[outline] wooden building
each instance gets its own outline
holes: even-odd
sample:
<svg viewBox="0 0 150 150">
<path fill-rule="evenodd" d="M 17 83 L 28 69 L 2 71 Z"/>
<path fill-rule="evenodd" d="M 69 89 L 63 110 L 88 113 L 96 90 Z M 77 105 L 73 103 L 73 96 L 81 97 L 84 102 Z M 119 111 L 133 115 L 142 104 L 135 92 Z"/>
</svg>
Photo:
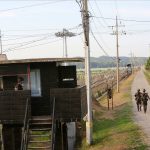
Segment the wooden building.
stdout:
<svg viewBox="0 0 150 150">
<path fill-rule="evenodd" d="M 81 87 L 77 85 L 76 66 L 69 65 L 70 62 L 81 62 L 84 60 L 81 58 L 46 58 L 42 59 L 34 59 L 14 60 L 10 60 L 0 61 L 0 122 L 3 126 L 2 131 L 2 141 L 4 150 L 12 150 L 41 149 L 61 149 L 61 147 L 67 149 L 67 146 L 65 138 L 65 123 L 69 122 L 73 122 L 80 121 L 86 114 L 86 91 L 85 86 Z M 44 131 L 49 133 L 49 139 L 38 144 L 36 144 L 41 141 L 33 139 L 39 135 L 34 135 L 36 131 Z M 67 63 L 68 65 L 63 66 L 63 63 Z M 56 146 L 61 145 L 59 148 Z M 48 143 L 45 145 L 42 143 Z"/>
</svg>

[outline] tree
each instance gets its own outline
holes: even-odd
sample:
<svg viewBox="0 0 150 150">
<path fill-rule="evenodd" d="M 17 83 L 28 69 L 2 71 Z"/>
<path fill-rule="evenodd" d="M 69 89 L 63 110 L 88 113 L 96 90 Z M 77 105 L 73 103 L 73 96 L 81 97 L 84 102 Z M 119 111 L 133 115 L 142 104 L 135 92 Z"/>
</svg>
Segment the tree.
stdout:
<svg viewBox="0 0 150 150">
<path fill-rule="evenodd" d="M 150 70 L 150 57 L 149 57 L 145 65 L 145 69 Z"/>
</svg>

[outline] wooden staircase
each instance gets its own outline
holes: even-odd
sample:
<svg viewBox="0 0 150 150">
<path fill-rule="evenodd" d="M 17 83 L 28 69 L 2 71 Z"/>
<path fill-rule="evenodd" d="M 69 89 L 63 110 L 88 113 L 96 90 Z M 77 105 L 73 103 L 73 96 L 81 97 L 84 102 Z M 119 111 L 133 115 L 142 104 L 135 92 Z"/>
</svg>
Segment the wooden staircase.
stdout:
<svg viewBox="0 0 150 150">
<path fill-rule="evenodd" d="M 32 117 L 32 119 L 30 119 L 29 124 L 28 142 L 27 150 L 52 150 L 52 120 L 51 116 L 35 116 L 37 117 Z"/>
</svg>

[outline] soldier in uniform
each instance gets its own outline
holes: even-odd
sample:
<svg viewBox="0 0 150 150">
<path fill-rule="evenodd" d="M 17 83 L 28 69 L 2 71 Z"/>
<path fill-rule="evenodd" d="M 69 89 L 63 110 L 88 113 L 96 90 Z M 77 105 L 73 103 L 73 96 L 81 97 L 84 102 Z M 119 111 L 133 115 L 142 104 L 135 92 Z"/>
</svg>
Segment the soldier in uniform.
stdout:
<svg viewBox="0 0 150 150">
<path fill-rule="evenodd" d="M 148 94 L 148 92 L 147 94 L 145 89 L 143 89 L 142 98 L 144 110 L 144 113 L 146 113 L 147 109 L 147 102 L 150 98 Z"/>
<path fill-rule="evenodd" d="M 141 94 L 140 90 L 139 88 L 135 94 L 135 99 L 137 106 L 138 111 L 141 111 L 142 99 L 142 92 Z"/>
<path fill-rule="evenodd" d="M 112 98 L 112 90 L 113 89 L 109 88 L 107 90 L 107 98 L 110 99 Z"/>
</svg>

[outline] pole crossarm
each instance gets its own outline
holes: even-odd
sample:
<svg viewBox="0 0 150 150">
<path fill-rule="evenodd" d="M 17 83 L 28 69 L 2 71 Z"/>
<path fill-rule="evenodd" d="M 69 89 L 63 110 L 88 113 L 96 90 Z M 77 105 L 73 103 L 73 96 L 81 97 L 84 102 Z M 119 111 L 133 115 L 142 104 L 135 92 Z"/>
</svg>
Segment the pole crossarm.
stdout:
<svg viewBox="0 0 150 150">
<path fill-rule="evenodd" d="M 63 38 L 63 58 L 65 55 L 66 59 L 68 57 L 67 46 L 67 37 L 72 37 L 78 35 L 72 32 L 70 32 L 66 29 L 63 29 L 63 31 L 55 33 L 56 38 L 57 37 L 59 37 Z M 64 54 L 64 49 L 65 49 L 65 53 Z M 65 48 L 64 48 L 64 47 L 65 47 Z"/>
<path fill-rule="evenodd" d="M 76 36 L 76 34 L 72 32 L 70 32 L 66 29 L 63 29 L 63 31 L 55 33 L 55 36 L 60 37 L 71 37 Z"/>
</svg>

